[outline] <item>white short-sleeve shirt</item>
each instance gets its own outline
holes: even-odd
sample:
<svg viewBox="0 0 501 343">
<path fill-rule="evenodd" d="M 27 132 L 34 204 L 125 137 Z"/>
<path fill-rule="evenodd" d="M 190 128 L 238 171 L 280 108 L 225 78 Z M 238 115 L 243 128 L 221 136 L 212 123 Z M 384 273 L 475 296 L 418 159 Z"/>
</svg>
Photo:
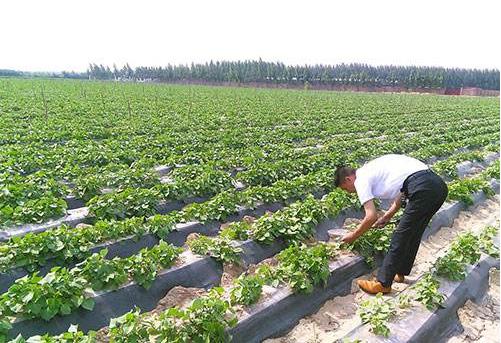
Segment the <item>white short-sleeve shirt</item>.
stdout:
<svg viewBox="0 0 501 343">
<path fill-rule="evenodd" d="M 404 155 L 391 154 L 385 155 L 368 162 L 356 171 L 356 179 L 354 184 L 359 200 L 362 205 L 368 201 L 375 198 L 382 199 L 394 199 L 399 194 L 404 182 L 407 177 L 415 172 L 428 169 L 428 166 L 419 160 Z"/>
</svg>

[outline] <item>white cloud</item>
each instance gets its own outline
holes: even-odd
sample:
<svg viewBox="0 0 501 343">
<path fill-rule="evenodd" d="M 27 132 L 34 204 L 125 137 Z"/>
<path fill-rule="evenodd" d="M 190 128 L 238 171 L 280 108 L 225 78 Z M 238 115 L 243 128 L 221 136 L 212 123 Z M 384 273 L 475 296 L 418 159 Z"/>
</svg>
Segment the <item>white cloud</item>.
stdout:
<svg viewBox="0 0 501 343">
<path fill-rule="evenodd" d="M 359 62 L 374 64 L 407 64 L 489 68 L 499 67 L 498 30 L 499 1 L 456 1 L 446 0 L 392 1 L 281 1 L 265 0 L 241 1 L 237 0 L 207 1 L 184 0 L 164 1 L 145 0 L 141 1 L 53 0 L 11 0 L 0 2 L 0 67 L 24 70 L 85 70 L 90 62 L 121 65 L 128 61 L 132 66 L 198 62 L 224 59 L 229 60 L 262 58 L 269 61 L 282 61 L 289 64 Z"/>
</svg>

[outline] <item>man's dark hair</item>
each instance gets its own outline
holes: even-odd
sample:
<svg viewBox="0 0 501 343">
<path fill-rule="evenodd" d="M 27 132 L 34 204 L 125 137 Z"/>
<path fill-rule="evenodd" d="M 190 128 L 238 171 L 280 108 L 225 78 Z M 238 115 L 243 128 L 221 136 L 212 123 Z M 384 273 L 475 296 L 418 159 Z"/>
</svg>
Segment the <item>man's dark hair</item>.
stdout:
<svg viewBox="0 0 501 343">
<path fill-rule="evenodd" d="M 356 169 L 352 168 L 348 166 L 338 166 L 335 172 L 335 173 L 334 181 L 335 187 L 339 187 L 342 182 L 344 181 L 345 177 L 352 175 L 355 173 Z"/>
</svg>

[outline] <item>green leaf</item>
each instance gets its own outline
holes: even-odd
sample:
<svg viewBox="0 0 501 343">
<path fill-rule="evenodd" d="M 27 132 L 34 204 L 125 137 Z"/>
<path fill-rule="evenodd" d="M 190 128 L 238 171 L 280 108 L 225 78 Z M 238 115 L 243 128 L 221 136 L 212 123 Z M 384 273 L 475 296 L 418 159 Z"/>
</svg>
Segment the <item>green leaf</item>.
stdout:
<svg viewBox="0 0 501 343">
<path fill-rule="evenodd" d="M 83 301 L 81 306 L 85 309 L 91 311 L 93 310 L 95 303 L 93 299 L 89 298 L 88 298 Z"/>
<path fill-rule="evenodd" d="M 60 308 L 60 312 L 62 315 L 66 315 L 70 314 L 72 309 L 71 308 L 68 304 L 62 304 Z"/>
<path fill-rule="evenodd" d="M 34 292 L 30 292 L 24 296 L 22 300 L 22 302 L 26 304 L 26 303 L 30 302 L 33 298 L 34 296 Z"/>
</svg>

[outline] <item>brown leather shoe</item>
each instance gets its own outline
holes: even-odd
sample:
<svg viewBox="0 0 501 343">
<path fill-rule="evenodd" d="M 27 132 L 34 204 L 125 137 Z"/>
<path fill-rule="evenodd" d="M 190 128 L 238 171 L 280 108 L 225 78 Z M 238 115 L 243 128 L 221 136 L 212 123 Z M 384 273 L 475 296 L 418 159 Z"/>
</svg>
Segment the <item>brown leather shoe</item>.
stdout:
<svg viewBox="0 0 501 343">
<path fill-rule="evenodd" d="M 400 274 L 396 274 L 394 278 L 394 281 L 398 283 L 404 283 L 405 279 L 405 276 Z"/>
<path fill-rule="evenodd" d="M 392 291 L 391 287 L 384 287 L 379 281 L 361 280 L 357 280 L 357 283 L 360 288 L 364 291 L 370 294 L 384 293 L 388 293 Z"/>
</svg>

